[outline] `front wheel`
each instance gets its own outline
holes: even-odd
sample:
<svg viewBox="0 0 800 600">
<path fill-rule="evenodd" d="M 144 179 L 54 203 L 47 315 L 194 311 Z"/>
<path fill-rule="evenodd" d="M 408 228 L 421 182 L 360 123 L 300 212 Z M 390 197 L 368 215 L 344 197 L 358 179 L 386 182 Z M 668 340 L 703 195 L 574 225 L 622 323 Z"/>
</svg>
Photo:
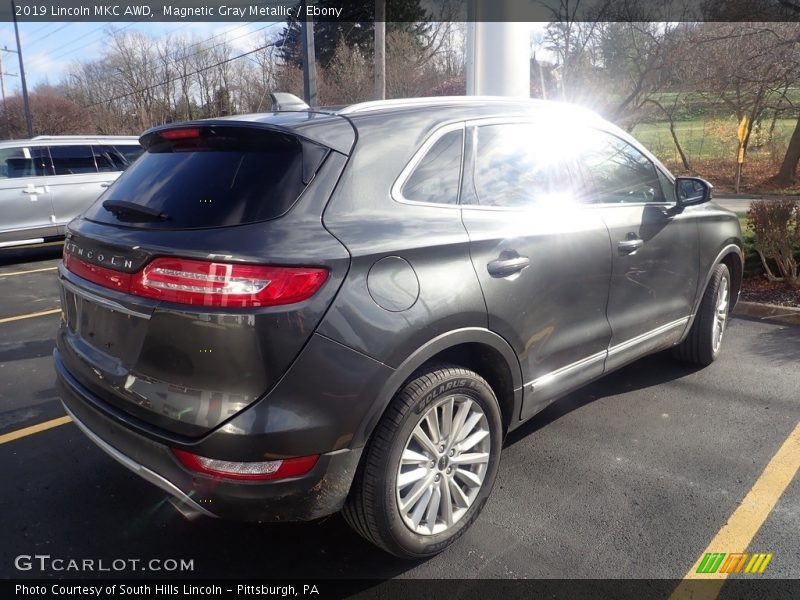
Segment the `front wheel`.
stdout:
<svg viewBox="0 0 800 600">
<path fill-rule="evenodd" d="M 490 494 L 498 468 L 502 437 L 501 415 L 495 394 L 484 379 L 472 371 L 458 367 L 446 366 L 423 372 L 405 385 L 392 401 L 371 439 L 344 510 L 344 515 L 349 524 L 365 538 L 393 554 L 405 558 L 422 558 L 441 552 L 465 532 L 478 516 Z"/>
<path fill-rule="evenodd" d="M 709 365 L 718 357 L 727 323 L 731 297 L 731 282 L 730 273 L 726 264 L 719 264 L 714 267 L 711 278 L 704 294 L 694 322 L 686 339 L 674 349 L 674 354 L 678 359 L 703 366 Z"/>
</svg>

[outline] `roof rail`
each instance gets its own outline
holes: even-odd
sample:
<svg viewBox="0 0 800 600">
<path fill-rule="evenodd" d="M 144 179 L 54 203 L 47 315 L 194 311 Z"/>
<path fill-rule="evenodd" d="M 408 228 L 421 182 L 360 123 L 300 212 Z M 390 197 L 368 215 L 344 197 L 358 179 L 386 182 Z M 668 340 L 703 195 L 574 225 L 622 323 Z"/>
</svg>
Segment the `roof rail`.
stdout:
<svg viewBox="0 0 800 600">
<path fill-rule="evenodd" d="M 388 108 L 396 108 L 420 106 L 432 106 L 450 104 L 474 104 L 478 103 L 517 104 L 531 106 L 544 102 L 536 99 L 495 96 L 435 96 L 433 97 L 424 97 L 400 99 L 369 101 L 350 105 L 338 111 L 338 114 L 353 114 Z"/>
<path fill-rule="evenodd" d="M 101 135 L 41 135 L 31 138 L 31 140 L 72 140 L 95 139 L 122 138 L 138 138 L 138 136 L 132 135 Z"/>
</svg>

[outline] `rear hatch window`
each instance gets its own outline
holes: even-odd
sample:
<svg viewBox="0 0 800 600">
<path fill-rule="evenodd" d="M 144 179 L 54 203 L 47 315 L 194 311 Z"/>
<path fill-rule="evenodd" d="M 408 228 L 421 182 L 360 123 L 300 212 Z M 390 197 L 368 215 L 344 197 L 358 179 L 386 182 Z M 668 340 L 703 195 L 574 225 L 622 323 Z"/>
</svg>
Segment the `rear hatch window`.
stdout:
<svg viewBox="0 0 800 600">
<path fill-rule="evenodd" d="M 136 227 L 167 229 L 193 229 L 232 226 L 274 219 L 284 214 L 293 206 L 327 155 L 328 149 L 285 132 L 244 126 L 219 126 L 215 125 L 165 129 L 145 134 L 141 141 L 146 150 L 118 179 L 84 215 L 92 221 Z"/>
</svg>

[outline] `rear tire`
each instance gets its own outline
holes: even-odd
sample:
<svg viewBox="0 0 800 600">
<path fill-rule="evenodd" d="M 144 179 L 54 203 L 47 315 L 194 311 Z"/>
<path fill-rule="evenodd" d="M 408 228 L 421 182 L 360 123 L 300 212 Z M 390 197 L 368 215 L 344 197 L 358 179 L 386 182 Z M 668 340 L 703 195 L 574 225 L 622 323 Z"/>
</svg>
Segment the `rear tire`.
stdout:
<svg viewBox="0 0 800 600">
<path fill-rule="evenodd" d="M 343 511 L 346 521 L 363 537 L 390 553 L 403 558 L 425 558 L 439 553 L 459 538 L 478 517 L 491 491 L 498 469 L 502 438 L 502 420 L 497 398 L 488 383 L 476 373 L 457 366 L 440 366 L 418 374 L 397 393 L 372 435 Z"/>
<path fill-rule="evenodd" d="M 730 305 L 731 285 L 730 273 L 726 264 L 719 264 L 714 267 L 711 278 L 703 296 L 697 315 L 688 335 L 684 341 L 673 349 L 674 356 L 680 360 L 703 366 L 709 365 L 718 357 L 726 325 Z"/>
</svg>

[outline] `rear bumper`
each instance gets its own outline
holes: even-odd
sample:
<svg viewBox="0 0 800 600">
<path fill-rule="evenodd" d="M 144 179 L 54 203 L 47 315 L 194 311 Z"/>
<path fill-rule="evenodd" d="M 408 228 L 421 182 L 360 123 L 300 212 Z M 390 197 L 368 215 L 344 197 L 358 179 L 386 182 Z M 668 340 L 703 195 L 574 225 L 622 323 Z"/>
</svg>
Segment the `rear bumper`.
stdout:
<svg viewBox="0 0 800 600">
<path fill-rule="evenodd" d="M 54 356 L 57 375 L 57 386 L 65 408 L 82 431 L 97 445 L 121 464 L 170 494 L 191 511 L 227 519 L 247 521 L 302 521 L 315 519 L 338 511 L 345 501 L 361 455 L 361 449 L 341 449 L 321 454 L 317 463 L 310 472 L 302 476 L 267 482 L 239 482 L 216 479 L 190 472 L 180 464 L 167 444 L 136 432 L 110 412 L 101 409 L 102 401 L 95 397 L 69 374 L 56 351 Z"/>
</svg>

